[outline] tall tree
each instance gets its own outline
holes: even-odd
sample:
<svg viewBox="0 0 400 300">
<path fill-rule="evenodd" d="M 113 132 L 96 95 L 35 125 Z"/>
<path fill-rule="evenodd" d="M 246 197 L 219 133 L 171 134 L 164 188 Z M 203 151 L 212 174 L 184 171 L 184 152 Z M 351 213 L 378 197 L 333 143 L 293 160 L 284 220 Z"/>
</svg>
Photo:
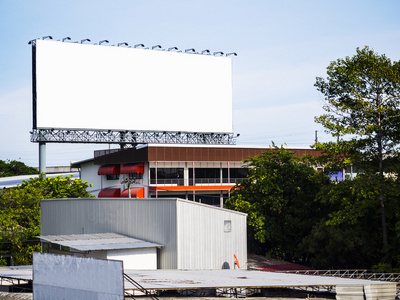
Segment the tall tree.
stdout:
<svg viewBox="0 0 400 300">
<path fill-rule="evenodd" d="M 316 122 L 321 124 L 335 138 L 337 142 L 321 143 L 316 143 L 314 147 L 324 151 L 329 161 L 347 165 L 355 165 L 365 173 L 379 173 L 379 197 L 382 234 L 382 241 L 384 246 L 388 246 L 388 237 L 386 219 L 384 173 L 392 171 L 394 158 L 398 157 L 400 124 L 400 62 L 393 62 L 384 55 L 379 55 L 367 47 L 362 49 L 357 48 L 356 53 L 353 57 L 348 57 L 334 61 L 327 67 L 327 78 L 317 78 L 315 85 L 320 92 L 325 96 L 325 104 L 324 109 L 326 113 L 316 118 Z"/>
<path fill-rule="evenodd" d="M 44 199 L 61 198 L 73 198 L 92 197 L 92 195 L 85 190 L 91 185 L 79 179 L 74 179 L 70 176 L 66 177 L 59 176 L 54 178 L 48 177 L 47 178 L 41 177 L 31 179 L 23 182 L 19 186 L 0 191 L 0 254 L 6 254 L 12 256 L 14 264 L 18 265 L 31 263 L 32 256 L 32 252 L 36 251 L 40 251 L 40 245 L 34 237 L 40 235 L 40 200 Z"/>
<path fill-rule="evenodd" d="M 258 249 L 250 249 L 262 255 L 293 261 L 302 261 L 303 257 L 299 251 L 299 246 L 303 238 L 309 234 L 313 225 L 318 221 L 321 208 L 314 200 L 316 195 L 323 185 L 329 184 L 329 179 L 303 162 L 291 152 L 281 147 L 276 147 L 255 157 L 246 159 L 245 162 L 249 164 L 248 178 L 239 182 L 233 190 L 231 197 L 226 202 L 227 208 L 234 209 L 248 214 L 249 242 L 250 246 L 256 244 Z"/>
</svg>

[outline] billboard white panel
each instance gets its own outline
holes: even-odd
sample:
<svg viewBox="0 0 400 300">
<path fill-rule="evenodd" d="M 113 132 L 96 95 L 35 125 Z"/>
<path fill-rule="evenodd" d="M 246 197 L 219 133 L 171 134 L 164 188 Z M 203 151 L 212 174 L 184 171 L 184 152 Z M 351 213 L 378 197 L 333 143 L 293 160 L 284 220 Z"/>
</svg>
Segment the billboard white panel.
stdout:
<svg viewBox="0 0 400 300">
<path fill-rule="evenodd" d="M 36 40 L 36 127 L 41 128 L 135 130 L 232 133 L 232 67 L 230 58 L 214 56 L 122 47 L 71 43 L 47 40 Z"/>
<path fill-rule="evenodd" d="M 123 266 L 122 261 L 101 260 L 90 258 L 77 257 L 39 253 L 34 253 L 33 260 L 33 293 L 34 299 L 47 299 L 51 300 L 62 299 L 118 299 L 122 300 L 124 295 L 123 276 Z"/>
</svg>

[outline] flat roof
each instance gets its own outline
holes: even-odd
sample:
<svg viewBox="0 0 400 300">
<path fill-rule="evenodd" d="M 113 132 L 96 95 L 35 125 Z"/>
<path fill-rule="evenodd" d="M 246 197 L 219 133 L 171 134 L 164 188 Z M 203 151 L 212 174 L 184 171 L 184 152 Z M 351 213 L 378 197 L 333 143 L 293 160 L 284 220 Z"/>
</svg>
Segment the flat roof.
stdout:
<svg viewBox="0 0 400 300">
<path fill-rule="evenodd" d="M 68 247 L 75 250 L 80 251 L 112 250 L 125 249 L 151 248 L 158 247 L 162 247 L 162 245 L 137 239 L 114 233 L 100 233 L 96 234 L 87 234 L 65 235 L 60 235 L 38 236 L 41 240 L 55 244 Z"/>
<path fill-rule="evenodd" d="M 254 149 L 269 149 L 273 146 L 267 145 L 255 145 L 233 144 L 171 144 L 173 143 L 168 144 L 156 143 L 158 144 L 153 144 L 149 143 L 151 144 L 143 144 L 140 146 L 136 148 L 138 149 L 148 147 L 170 147 L 191 148 L 238 148 L 249 149 L 247 148 Z M 281 146 L 285 149 L 313 149 L 309 146 L 293 146 L 283 145 Z M 277 145 L 275 146 L 279 147 L 282 145 Z"/>
<path fill-rule="evenodd" d="M 23 182 L 32 178 L 36 178 L 39 177 L 39 173 L 34 175 L 22 175 L 5 177 L 1 177 L 0 180 L 0 189 L 7 188 L 15 187 Z M 78 172 L 69 172 L 65 173 L 57 173 L 51 174 L 47 173 L 46 176 L 49 177 L 55 177 L 62 176 L 64 177 L 72 175 L 74 179 L 79 179 L 80 177 Z"/>
<path fill-rule="evenodd" d="M 364 286 L 373 284 L 378 285 L 394 284 L 391 282 L 372 280 L 311 275 L 295 274 L 247 270 L 160 270 L 124 270 L 124 273 L 137 282 L 147 290 L 168 290 L 191 289 L 239 288 L 295 288 L 318 287 L 355 286 Z M 31 281 L 33 279 L 32 270 L 32 266 L 26 266 L 22 267 L 0 267 L 0 277 L 12 278 Z M 124 284 L 126 290 L 138 290 L 126 279 Z"/>
<path fill-rule="evenodd" d="M 195 289 L 234 288 L 266 288 L 319 287 L 352 286 L 357 285 L 384 284 L 388 284 L 388 282 L 336 277 L 295 274 L 246 270 L 160 270 L 124 270 L 125 275 L 126 274 L 145 288 L 149 290 L 162 290 Z M 129 290 L 137 289 L 131 284 L 125 281 L 125 289 Z"/>
<path fill-rule="evenodd" d="M 32 275 L 33 271 L 32 266 L 8 266 L 6 267 L 0 267 L 0 278 L 10 278 L 18 280 L 21 280 L 32 281 L 33 277 Z"/>
</svg>

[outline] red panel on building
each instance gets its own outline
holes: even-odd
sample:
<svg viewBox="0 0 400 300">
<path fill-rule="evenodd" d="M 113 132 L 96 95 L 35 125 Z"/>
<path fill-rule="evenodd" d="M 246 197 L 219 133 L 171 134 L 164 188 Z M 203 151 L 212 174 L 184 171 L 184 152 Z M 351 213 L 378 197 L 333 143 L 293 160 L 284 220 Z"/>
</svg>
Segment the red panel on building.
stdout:
<svg viewBox="0 0 400 300">
<path fill-rule="evenodd" d="M 98 170 L 98 175 L 113 175 L 120 174 L 120 166 L 118 165 L 108 165 L 104 166 L 101 166 Z"/>
<path fill-rule="evenodd" d="M 98 197 L 99 198 L 115 198 L 120 197 L 121 193 L 119 188 L 115 188 L 113 189 L 104 189 L 99 192 Z"/>
<path fill-rule="evenodd" d="M 142 163 L 140 164 L 128 164 L 121 167 L 121 169 L 120 173 L 123 174 L 143 174 L 144 172 L 144 164 Z"/>
<path fill-rule="evenodd" d="M 131 198 L 144 198 L 144 188 L 131 188 Z M 124 190 L 123 190 L 120 197 L 124 198 L 128 198 L 129 196 L 128 189 Z"/>
</svg>

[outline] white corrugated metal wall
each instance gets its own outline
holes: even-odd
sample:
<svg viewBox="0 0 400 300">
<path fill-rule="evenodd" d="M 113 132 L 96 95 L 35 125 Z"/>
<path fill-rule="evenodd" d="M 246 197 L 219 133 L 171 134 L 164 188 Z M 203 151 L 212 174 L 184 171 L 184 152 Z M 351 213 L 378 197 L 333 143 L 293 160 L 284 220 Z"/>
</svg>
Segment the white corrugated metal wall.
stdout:
<svg viewBox="0 0 400 300">
<path fill-rule="evenodd" d="M 167 198 L 134 199 L 118 198 L 90 198 L 88 199 L 64 199 L 42 200 L 41 207 L 41 235 L 83 234 L 96 233 L 117 233 L 160 244 L 164 246 L 160 251 L 158 257 L 159 263 L 157 268 L 166 269 L 221 269 L 225 261 L 232 270 L 234 266 L 233 254 L 237 255 L 241 267 L 247 263 L 246 226 L 246 215 L 241 213 L 218 208 L 186 200 Z M 224 224 L 225 220 L 231 220 L 232 228 L 231 232 L 224 232 Z"/>
<path fill-rule="evenodd" d="M 247 238 L 246 215 L 238 212 L 212 207 L 202 204 L 178 200 L 178 269 L 218 269 L 227 268 L 234 269 L 234 254 L 238 257 L 240 267 L 247 267 Z M 231 221 L 231 232 L 225 232 L 224 221 Z"/>
<path fill-rule="evenodd" d="M 164 246 L 159 253 L 159 268 L 173 269 L 177 269 L 176 220 L 176 199 L 149 199 L 101 198 L 91 198 L 87 199 L 67 199 L 43 200 L 41 204 L 42 217 L 41 218 L 41 235 L 47 235 L 105 233 L 113 232 L 157 243 Z"/>
</svg>

